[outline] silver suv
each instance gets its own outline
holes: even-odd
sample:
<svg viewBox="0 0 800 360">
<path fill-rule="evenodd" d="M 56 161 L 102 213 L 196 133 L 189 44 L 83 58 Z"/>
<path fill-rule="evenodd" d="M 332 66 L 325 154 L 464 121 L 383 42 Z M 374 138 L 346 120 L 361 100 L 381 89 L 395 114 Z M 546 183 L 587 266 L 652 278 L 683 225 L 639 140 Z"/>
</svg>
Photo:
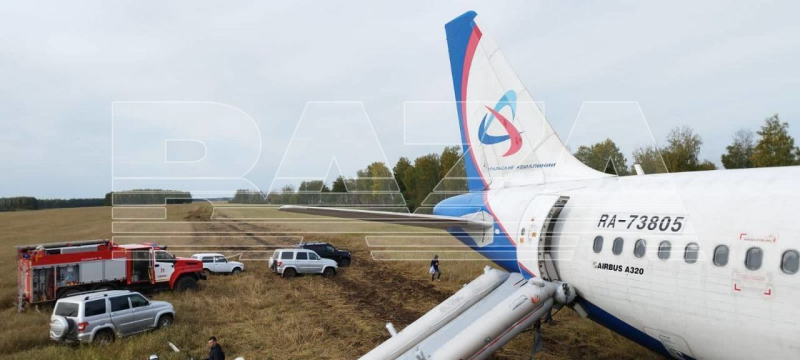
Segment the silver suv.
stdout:
<svg viewBox="0 0 800 360">
<path fill-rule="evenodd" d="M 150 301 L 139 293 L 126 290 L 112 290 L 81 293 L 58 300 L 51 316 L 50 327 L 50 339 L 57 341 L 109 344 L 113 342 L 115 338 L 129 335 L 151 329 L 169 326 L 174 320 L 175 316 L 174 309 L 170 303 L 162 301 Z"/>
<path fill-rule="evenodd" d="M 301 249 L 277 249 L 269 260 L 269 266 L 272 271 L 285 277 L 293 277 L 298 274 L 321 274 L 327 277 L 334 276 L 338 268 L 336 261 L 330 259 L 322 258 L 315 252 L 311 250 Z"/>
</svg>

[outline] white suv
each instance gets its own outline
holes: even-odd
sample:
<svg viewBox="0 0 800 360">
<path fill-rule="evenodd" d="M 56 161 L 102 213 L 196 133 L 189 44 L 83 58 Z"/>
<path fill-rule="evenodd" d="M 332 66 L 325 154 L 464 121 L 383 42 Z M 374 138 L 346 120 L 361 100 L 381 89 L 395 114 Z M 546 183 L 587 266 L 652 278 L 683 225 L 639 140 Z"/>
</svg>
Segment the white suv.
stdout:
<svg viewBox="0 0 800 360">
<path fill-rule="evenodd" d="M 236 261 L 228 261 L 222 254 L 212 253 L 204 253 L 200 254 L 191 255 L 191 258 L 202 261 L 203 268 L 206 272 L 213 273 L 220 273 L 237 274 L 245 270 L 244 264 Z"/>
<path fill-rule="evenodd" d="M 113 342 L 117 336 L 125 336 L 155 328 L 161 328 L 171 325 L 175 318 L 174 308 L 170 303 L 162 301 L 150 301 L 139 293 L 125 290 L 85 292 L 59 299 L 54 308 L 50 323 L 50 338 L 55 341 L 78 342 L 96 342 L 102 344 L 107 344 Z"/>
<path fill-rule="evenodd" d="M 269 267 L 272 271 L 285 277 L 293 277 L 299 274 L 321 274 L 327 277 L 333 276 L 337 273 L 338 265 L 334 260 L 322 258 L 315 252 L 311 250 L 301 249 L 277 249 L 269 260 Z"/>
</svg>

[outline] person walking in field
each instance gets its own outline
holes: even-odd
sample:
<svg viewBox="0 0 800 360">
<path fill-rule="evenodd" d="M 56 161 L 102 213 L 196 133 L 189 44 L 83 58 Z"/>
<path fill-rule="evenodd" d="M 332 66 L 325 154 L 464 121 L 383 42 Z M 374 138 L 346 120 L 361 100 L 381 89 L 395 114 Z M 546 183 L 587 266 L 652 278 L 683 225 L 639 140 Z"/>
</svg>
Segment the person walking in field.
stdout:
<svg viewBox="0 0 800 360">
<path fill-rule="evenodd" d="M 438 255 L 434 255 L 434 257 L 431 261 L 430 273 L 431 275 L 431 281 L 434 281 L 434 277 L 437 281 L 440 281 L 441 273 L 440 269 L 439 268 L 439 259 Z"/>
<path fill-rule="evenodd" d="M 209 356 L 206 360 L 225 360 L 225 355 L 221 347 L 217 342 L 216 337 L 212 336 L 208 340 L 209 352 Z"/>
</svg>

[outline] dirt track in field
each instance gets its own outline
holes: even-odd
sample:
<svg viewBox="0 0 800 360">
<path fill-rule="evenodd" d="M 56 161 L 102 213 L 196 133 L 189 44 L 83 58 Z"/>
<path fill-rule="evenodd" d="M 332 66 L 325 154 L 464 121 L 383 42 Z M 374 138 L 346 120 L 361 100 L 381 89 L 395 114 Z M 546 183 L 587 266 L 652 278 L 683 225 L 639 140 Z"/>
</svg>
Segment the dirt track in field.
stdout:
<svg viewBox="0 0 800 360">
<path fill-rule="evenodd" d="M 425 314 L 429 310 L 409 309 L 406 305 L 427 302 L 439 303 L 447 299 L 451 294 L 438 289 L 431 283 L 417 279 L 410 279 L 400 274 L 384 262 L 374 261 L 366 250 L 350 250 L 353 257 L 351 267 L 340 268 L 339 274 L 330 280 L 349 303 L 356 305 L 361 310 L 359 314 L 381 323 L 392 322 L 396 327 L 403 328 Z M 212 228 L 218 231 L 242 234 L 259 245 L 272 246 L 286 243 L 293 236 L 284 232 L 286 229 L 276 224 L 251 224 L 244 221 L 235 220 L 231 221 L 211 221 Z M 316 240 L 329 242 L 336 244 L 342 240 L 342 236 L 316 235 Z M 203 215 L 191 212 L 185 220 L 206 220 Z M 259 236 L 255 233 L 269 232 L 269 237 Z M 356 236 L 349 240 L 363 241 Z"/>
</svg>

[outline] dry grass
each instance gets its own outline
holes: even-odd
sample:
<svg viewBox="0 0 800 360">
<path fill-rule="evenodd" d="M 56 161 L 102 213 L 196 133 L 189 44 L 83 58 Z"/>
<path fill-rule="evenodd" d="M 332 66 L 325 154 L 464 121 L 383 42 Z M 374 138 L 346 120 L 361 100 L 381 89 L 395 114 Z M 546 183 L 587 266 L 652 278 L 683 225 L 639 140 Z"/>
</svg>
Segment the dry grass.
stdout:
<svg viewBox="0 0 800 360">
<path fill-rule="evenodd" d="M 427 261 L 374 261 L 363 237 L 367 234 L 421 230 L 386 225 L 326 223 L 323 218 L 310 218 L 260 209 L 229 209 L 214 214 L 215 218 L 249 218 L 235 222 L 205 221 L 212 215 L 208 205 L 193 204 L 169 206 L 168 220 L 188 222 L 172 225 L 175 229 L 212 231 L 208 236 L 189 236 L 167 239 L 171 245 L 197 245 L 224 244 L 246 246 L 291 243 L 300 235 L 309 240 L 329 241 L 354 253 L 353 267 L 341 269 L 339 276 L 331 279 L 309 276 L 288 280 L 267 273 L 266 262 L 247 262 L 247 271 L 239 276 L 212 276 L 197 293 L 179 294 L 164 292 L 153 295 L 154 299 L 170 301 L 176 307 L 177 321 L 171 328 L 125 338 L 108 347 L 60 345 L 48 340 L 48 323 L 51 309 L 47 307 L 18 314 L 15 309 L 16 293 L 15 255 L 11 245 L 111 237 L 111 208 L 92 208 L 0 213 L 0 245 L 5 249 L 0 252 L 0 357 L 14 359 L 143 359 L 156 352 L 165 359 L 186 359 L 185 355 L 168 353 L 167 341 L 171 341 L 197 359 L 205 356 L 205 339 L 212 334 L 218 337 L 229 357 L 242 356 L 248 359 L 355 359 L 389 337 L 383 325 L 389 320 L 401 329 L 456 291 L 462 284 L 474 279 L 489 262 L 483 260 L 449 261 L 445 254 L 443 282 L 431 283 L 427 276 Z M 554 323 L 544 327 L 545 350 L 538 358 L 549 359 L 606 358 L 656 358 L 654 354 L 577 315 L 569 309 L 558 314 Z M 532 334 L 526 332 L 494 355 L 498 359 L 529 359 Z M 431 244 L 442 245 L 429 250 L 458 249 L 458 241 L 430 234 Z M 163 224 L 134 225 L 137 231 L 163 231 Z M 247 234 L 233 239 L 220 232 L 240 231 Z M 427 260 L 429 253 L 421 253 L 420 258 Z M 125 241 L 141 241 L 135 237 Z"/>
</svg>

